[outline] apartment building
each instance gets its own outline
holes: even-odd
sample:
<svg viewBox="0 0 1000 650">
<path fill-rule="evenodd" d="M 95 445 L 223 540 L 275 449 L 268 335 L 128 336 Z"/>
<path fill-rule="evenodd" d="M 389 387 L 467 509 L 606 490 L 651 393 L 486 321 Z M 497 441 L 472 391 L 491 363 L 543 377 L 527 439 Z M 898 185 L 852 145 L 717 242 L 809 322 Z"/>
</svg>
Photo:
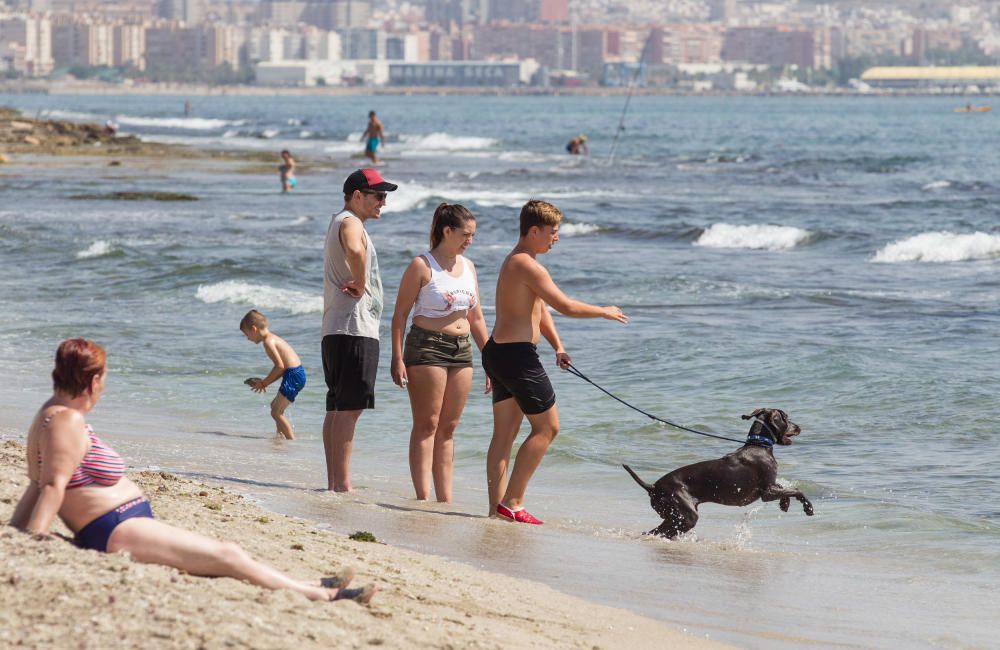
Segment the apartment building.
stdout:
<svg viewBox="0 0 1000 650">
<path fill-rule="evenodd" d="M 781 26 L 770 26 L 766 27 L 738 27 L 726 29 L 721 54 L 723 60 L 775 66 L 794 65 L 804 68 L 813 67 L 815 59 L 813 32 L 804 29 Z"/>
<path fill-rule="evenodd" d="M 80 22 L 71 20 L 54 24 L 52 28 L 52 57 L 55 65 L 68 67 L 77 65 L 96 66 L 114 66 L 114 29 L 111 24 L 95 22 L 85 19 Z"/>
<path fill-rule="evenodd" d="M 50 73 L 53 69 L 52 44 L 52 26 L 50 18 L 46 15 L 32 15 L 24 14 L 4 17 L 0 17 L 0 57 L 9 61 L 8 68 L 20 74 L 31 76 L 42 76 Z"/>
<path fill-rule="evenodd" d="M 145 60 L 146 42 L 146 28 L 144 24 L 120 24 L 113 27 L 113 64 L 117 67 L 129 66 L 141 70 L 145 70 L 146 64 Z"/>
</svg>

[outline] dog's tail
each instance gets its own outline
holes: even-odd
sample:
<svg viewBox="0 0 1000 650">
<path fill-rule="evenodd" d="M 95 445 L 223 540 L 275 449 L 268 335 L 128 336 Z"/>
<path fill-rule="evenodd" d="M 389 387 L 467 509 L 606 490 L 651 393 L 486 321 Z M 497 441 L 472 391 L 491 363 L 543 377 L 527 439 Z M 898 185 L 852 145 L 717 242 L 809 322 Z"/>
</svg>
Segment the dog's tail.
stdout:
<svg viewBox="0 0 1000 650">
<path fill-rule="evenodd" d="M 623 464 L 624 469 L 630 474 L 635 481 L 649 493 L 652 494 L 654 487 L 640 479 L 634 471 L 627 465 Z"/>
</svg>

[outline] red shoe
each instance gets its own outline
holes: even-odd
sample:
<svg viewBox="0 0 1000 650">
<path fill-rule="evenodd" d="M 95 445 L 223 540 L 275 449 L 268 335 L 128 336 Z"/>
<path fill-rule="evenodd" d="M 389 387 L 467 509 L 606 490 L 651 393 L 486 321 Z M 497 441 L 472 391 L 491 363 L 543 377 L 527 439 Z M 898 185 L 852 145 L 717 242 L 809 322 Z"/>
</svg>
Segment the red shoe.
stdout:
<svg viewBox="0 0 1000 650">
<path fill-rule="evenodd" d="M 517 510 L 513 510 L 502 504 L 498 504 L 496 511 L 499 516 L 520 523 L 524 523 L 538 525 L 545 523 L 528 513 L 523 507 Z"/>
</svg>

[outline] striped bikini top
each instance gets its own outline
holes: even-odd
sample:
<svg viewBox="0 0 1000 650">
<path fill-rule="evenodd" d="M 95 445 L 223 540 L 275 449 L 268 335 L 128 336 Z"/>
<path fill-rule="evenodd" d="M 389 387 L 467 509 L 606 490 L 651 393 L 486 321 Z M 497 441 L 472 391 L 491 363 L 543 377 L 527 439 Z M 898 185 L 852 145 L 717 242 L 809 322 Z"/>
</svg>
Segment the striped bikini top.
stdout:
<svg viewBox="0 0 1000 650">
<path fill-rule="evenodd" d="M 86 428 L 89 439 L 89 448 L 80 464 L 75 470 L 66 486 L 69 489 L 95 484 L 106 486 L 115 485 L 124 474 L 125 466 L 123 459 L 112 448 L 101 441 L 93 431 L 91 426 L 87 423 Z M 39 453 L 39 465 L 43 462 Z"/>
</svg>

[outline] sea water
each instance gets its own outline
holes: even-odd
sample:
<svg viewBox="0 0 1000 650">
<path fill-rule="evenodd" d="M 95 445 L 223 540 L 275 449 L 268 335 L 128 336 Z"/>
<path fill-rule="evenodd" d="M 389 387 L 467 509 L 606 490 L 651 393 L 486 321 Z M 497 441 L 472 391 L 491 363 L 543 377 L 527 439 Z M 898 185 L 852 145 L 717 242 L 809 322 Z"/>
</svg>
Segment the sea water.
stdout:
<svg viewBox="0 0 1000 650">
<path fill-rule="evenodd" d="M 54 163 L 23 155 L 0 170 L 0 353 L 4 368 L 2 435 L 18 438 L 47 391 L 53 350 L 63 337 L 87 336 L 107 346 L 110 368 L 107 393 L 88 421 L 134 464 L 226 484 L 276 512 L 306 517 L 342 534 L 367 529 L 381 540 L 553 585 L 556 589 L 667 621 L 696 634 L 749 647 L 995 647 L 1000 565 L 997 405 L 1000 311 L 1000 155 L 998 114 L 954 115 L 950 98 L 634 98 L 612 160 L 621 97 L 204 97 L 185 118 L 182 97 L 6 95 L 0 101 L 33 116 L 118 123 L 122 133 L 190 146 L 274 152 L 273 172 L 208 160 L 108 166 L 108 157 L 75 157 Z M 672 468 L 731 452 L 737 445 L 672 429 L 618 403 L 576 377 L 556 370 L 550 348 L 539 346 L 557 392 L 562 429 L 529 487 L 525 504 L 547 524 L 529 528 L 486 519 L 485 456 L 492 426 L 480 368 L 456 440 L 454 504 L 414 502 L 406 463 L 410 418 L 407 396 L 388 378 L 389 320 L 399 278 L 410 259 L 425 250 L 431 214 L 440 201 L 464 203 L 479 219 L 469 256 L 477 265 L 487 321 L 491 321 L 497 268 L 517 238 L 518 208 L 531 197 L 552 201 L 566 213 L 559 242 L 541 259 L 567 294 L 592 303 L 621 305 L 631 322 L 555 318 L 574 365 L 602 387 L 656 416 L 729 437 L 744 438 L 748 425 L 738 417 L 759 407 L 783 407 L 803 429 L 793 446 L 775 449 L 782 482 L 810 496 L 817 514 L 807 518 L 795 500 L 786 514 L 773 503 L 737 508 L 705 504 L 694 533 L 672 542 L 641 535 L 659 523 L 644 493 L 620 467 L 626 462 L 650 483 Z M 352 495 L 326 494 L 321 437 L 325 391 L 319 357 L 323 238 L 331 215 L 340 209 L 342 179 L 360 164 L 361 134 L 370 108 L 386 123 L 383 175 L 400 186 L 369 230 L 379 253 L 387 300 L 376 409 L 361 418 L 355 444 Z M 257 307 L 302 356 L 310 382 L 289 412 L 298 440 L 275 441 L 266 396 L 249 392 L 241 380 L 267 373 L 266 357 L 237 331 L 241 316 Z M 71 197 L 122 190 L 183 191 L 200 199 L 189 203 L 82 201 Z M 298 189 L 281 196 L 276 154 L 287 147 L 300 162 Z M 569 157 L 563 145 L 578 132 L 589 135 L 590 157 Z"/>
</svg>

